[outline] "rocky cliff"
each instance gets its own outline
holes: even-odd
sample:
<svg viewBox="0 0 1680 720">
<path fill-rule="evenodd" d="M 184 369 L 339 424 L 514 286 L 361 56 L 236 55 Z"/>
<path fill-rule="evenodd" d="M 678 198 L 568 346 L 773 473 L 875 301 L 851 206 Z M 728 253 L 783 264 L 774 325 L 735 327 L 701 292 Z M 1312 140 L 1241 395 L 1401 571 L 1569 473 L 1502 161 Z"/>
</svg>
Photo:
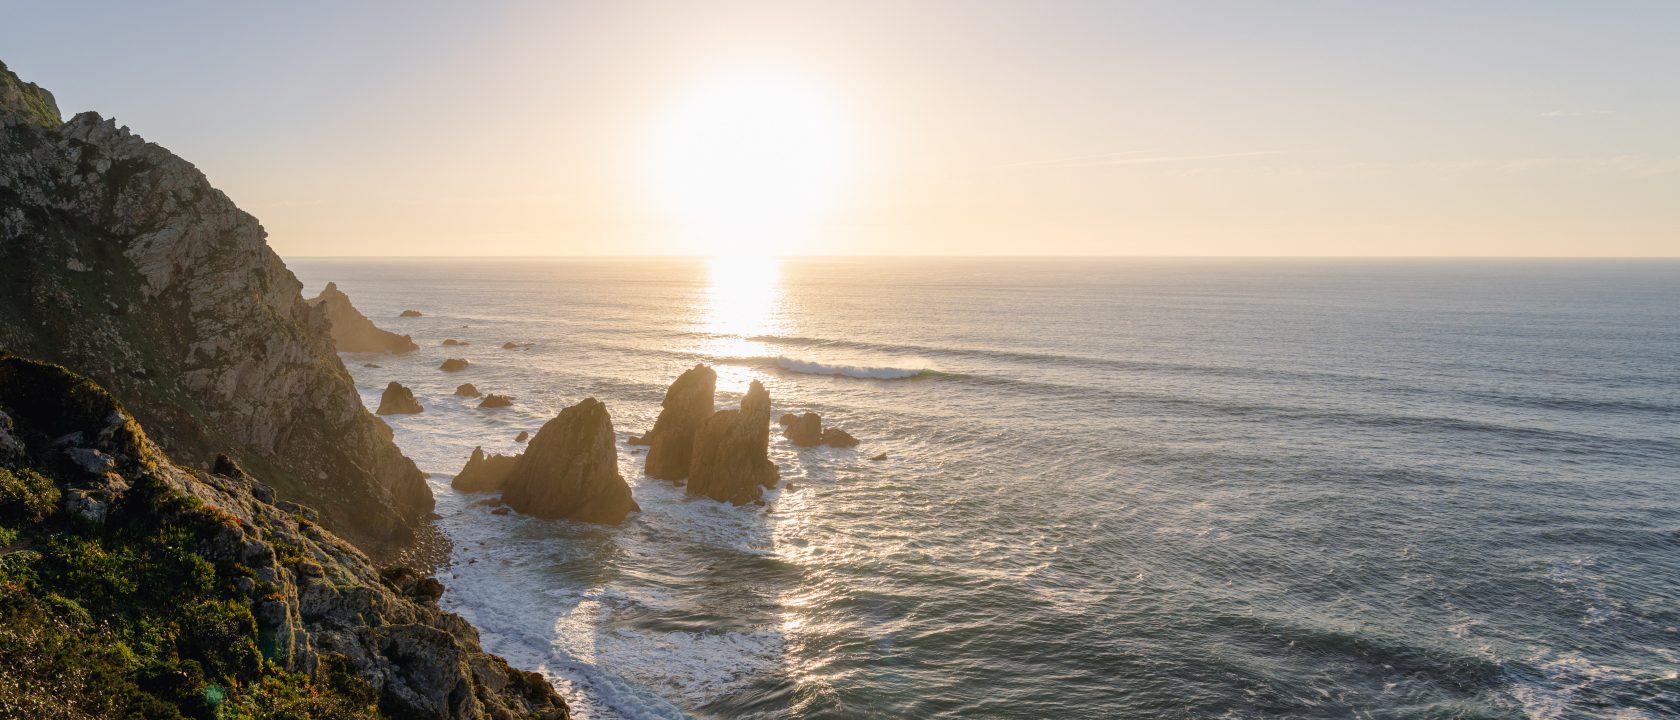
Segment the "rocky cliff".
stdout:
<svg viewBox="0 0 1680 720">
<path fill-rule="evenodd" d="M 324 312 L 328 321 L 330 334 L 337 350 L 345 352 L 377 352 L 404 353 L 418 350 L 418 345 L 407 335 L 402 335 L 379 328 L 368 318 L 355 308 L 349 297 L 338 288 L 335 283 L 329 282 L 318 296 L 306 301 L 309 306 L 318 307 Z"/>
<path fill-rule="evenodd" d="M 483 652 L 471 625 L 435 605 L 443 589 L 437 581 L 401 567 L 378 571 L 361 552 L 317 524 L 312 510 L 283 500 L 224 456 L 211 473 L 174 463 L 110 394 L 85 378 L 58 367 L 0 354 L 0 716 L 55 718 L 414 718 L 455 720 L 569 717 L 567 706 L 542 677 L 512 668 L 501 658 Z"/>
<path fill-rule="evenodd" d="M 420 472 L 391 442 L 390 430 L 365 410 L 328 336 L 328 319 L 304 303 L 300 284 L 266 243 L 264 229 L 186 161 L 91 112 L 61 124 L 51 96 L 0 67 L 0 269 L 0 348 L 64 363 L 92 377 L 122 400 L 178 462 L 204 469 L 223 451 L 273 484 L 283 497 L 320 508 L 326 525 L 382 557 L 397 552 L 430 512 L 433 500 Z"/>
</svg>

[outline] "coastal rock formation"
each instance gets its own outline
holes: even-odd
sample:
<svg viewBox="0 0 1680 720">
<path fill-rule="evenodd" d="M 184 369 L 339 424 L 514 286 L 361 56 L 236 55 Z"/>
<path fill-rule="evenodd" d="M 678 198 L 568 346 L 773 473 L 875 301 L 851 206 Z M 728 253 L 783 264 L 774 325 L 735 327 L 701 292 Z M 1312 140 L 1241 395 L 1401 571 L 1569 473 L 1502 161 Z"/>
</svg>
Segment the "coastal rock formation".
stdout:
<svg viewBox="0 0 1680 720">
<path fill-rule="evenodd" d="M 454 394 L 458 396 L 471 397 L 480 397 L 482 393 L 471 383 L 465 383 L 460 385 L 455 389 Z"/>
<path fill-rule="evenodd" d="M 482 409 L 487 408 L 498 408 L 511 406 L 513 402 L 513 397 L 491 393 L 477 406 Z"/>
<path fill-rule="evenodd" d="M 593 398 L 588 398 L 562 411 L 538 430 L 505 482 L 502 498 L 515 510 L 523 514 L 550 519 L 564 518 L 587 522 L 615 524 L 624 520 L 628 513 L 640 510 L 617 467 L 617 455 L 610 417 L 604 404 Z"/>
<path fill-rule="evenodd" d="M 464 468 L 451 480 L 451 487 L 462 492 L 489 492 L 501 490 L 507 478 L 518 462 L 519 455 L 507 456 L 483 453 L 482 447 L 476 447 Z"/>
<path fill-rule="evenodd" d="M 0 201 L 0 347 L 76 367 L 112 391 L 150 431 L 155 441 L 180 462 L 204 468 L 221 452 L 260 472 L 282 497 L 320 507 L 324 524 L 383 558 L 403 548 L 434 506 L 423 475 L 394 445 L 360 398 L 335 350 L 325 310 L 307 305 L 300 284 L 266 243 L 263 227 L 219 191 L 191 164 L 91 112 L 60 123 L 51 97 L 0 68 L 0 72 Z"/>
<path fill-rule="evenodd" d="M 801 447 L 813 447 L 822 444 L 823 431 L 821 417 L 815 412 L 805 412 L 787 425 L 782 434 L 795 445 Z"/>
<path fill-rule="evenodd" d="M 118 401 L 93 382 L 56 366 L 0 355 L 0 517 L 10 537 L 0 568 L 0 684 L 7 717 L 217 717 L 209 697 L 246 717 L 393 718 L 475 720 L 570 717 L 566 704 L 540 675 L 513 668 L 501 658 L 483 651 L 472 625 L 436 605 L 443 588 L 437 580 L 399 566 L 380 571 L 360 551 L 313 521 L 314 510 L 283 500 L 229 457 L 219 457 L 213 473 L 178 464 L 156 445 Z M 97 467 L 67 460 L 80 457 L 96 459 Z"/>
<path fill-rule="evenodd" d="M 822 444 L 839 448 L 849 448 L 857 446 L 860 442 L 859 440 L 845 431 L 838 428 L 829 427 L 823 430 L 821 434 Z"/>
<path fill-rule="evenodd" d="M 442 346 L 458 346 L 469 345 L 470 343 L 452 338 L 449 338 L 442 341 Z"/>
<path fill-rule="evenodd" d="M 800 416 L 793 413 L 785 413 L 778 418 L 777 423 L 783 427 L 793 424 L 799 420 Z"/>
<path fill-rule="evenodd" d="M 310 306 L 324 312 L 329 324 L 330 333 L 338 352 L 377 352 L 404 353 L 417 350 L 418 346 L 409 336 L 396 334 L 379 328 L 353 306 L 348 296 L 337 288 L 336 283 L 329 282 L 319 296 L 307 301 Z"/>
<path fill-rule="evenodd" d="M 399 414 L 413 414 L 423 412 L 423 407 L 419 404 L 411 390 L 395 381 L 391 381 L 383 392 L 376 414 L 380 415 Z"/>
<path fill-rule="evenodd" d="M 528 431 L 521 431 L 515 438 L 516 442 L 526 442 L 530 439 L 530 435 Z"/>
<path fill-rule="evenodd" d="M 510 341 L 502 343 L 502 349 L 517 349 L 518 345 Z"/>
<path fill-rule="evenodd" d="M 779 478 L 779 472 L 768 456 L 770 413 L 770 397 L 762 384 L 755 379 L 743 399 L 739 410 L 723 410 L 713 413 L 702 425 L 695 437 L 693 455 L 687 483 L 688 492 L 739 505 L 758 500 L 762 495 L 763 488 L 774 487 Z"/>
<path fill-rule="evenodd" d="M 440 364 L 439 369 L 448 372 L 456 372 L 464 370 L 470 365 L 468 360 L 456 358 L 449 358 Z"/>
<path fill-rule="evenodd" d="M 662 410 L 652 430 L 641 438 L 649 447 L 644 472 L 649 476 L 661 479 L 676 480 L 686 477 L 691 461 L 694 436 L 703 422 L 712 414 L 717 372 L 702 364 L 698 364 L 680 375 L 668 389 L 662 403 Z"/>
<path fill-rule="evenodd" d="M 888 456 L 887 452 L 882 452 L 870 457 L 869 460 L 874 461 L 882 461 L 887 460 Z"/>
<path fill-rule="evenodd" d="M 399 317 L 406 318 L 421 317 L 422 313 L 416 310 L 410 309 L 404 309 L 399 315 Z"/>
</svg>

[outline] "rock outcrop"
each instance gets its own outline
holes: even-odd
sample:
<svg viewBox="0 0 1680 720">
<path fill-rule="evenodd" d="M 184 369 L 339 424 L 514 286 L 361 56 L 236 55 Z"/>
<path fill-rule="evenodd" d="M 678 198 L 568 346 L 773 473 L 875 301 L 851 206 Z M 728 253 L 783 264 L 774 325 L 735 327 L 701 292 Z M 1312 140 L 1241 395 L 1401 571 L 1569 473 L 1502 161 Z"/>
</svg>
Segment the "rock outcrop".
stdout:
<svg viewBox="0 0 1680 720">
<path fill-rule="evenodd" d="M 513 398 L 509 396 L 492 393 L 485 397 L 478 407 L 482 409 L 508 407 L 513 404 Z"/>
<path fill-rule="evenodd" d="M 688 492 L 739 505 L 760 499 L 764 488 L 774 487 L 779 478 L 777 467 L 768 457 L 770 413 L 770 396 L 761 383 L 755 380 L 742 400 L 740 410 L 723 410 L 715 412 L 704 422 L 696 435 L 691 465 L 686 486 Z"/>
<path fill-rule="evenodd" d="M 458 396 L 469 397 L 481 397 L 481 392 L 471 383 L 460 384 L 453 393 Z"/>
<path fill-rule="evenodd" d="M 471 343 L 451 338 L 449 338 L 442 341 L 442 346 L 459 346 L 468 345 Z"/>
<path fill-rule="evenodd" d="M 530 439 L 530 435 L 528 431 L 521 431 L 515 438 L 516 442 L 526 442 Z"/>
<path fill-rule="evenodd" d="M 404 353 L 418 350 L 418 346 L 410 337 L 381 329 L 354 307 L 347 295 L 338 289 L 335 282 L 329 282 L 318 296 L 307 301 L 309 305 L 324 312 L 330 327 L 330 333 L 338 352 L 375 352 Z"/>
<path fill-rule="evenodd" d="M 502 498 L 515 510 L 523 514 L 550 519 L 564 518 L 593 523 L 615 524 L 623 521 L 628 513 L 641 510 L 631 496 L 631 490 L 618 471 L 614 431 L 606 407 L 595 398 L 588 398 L 564 410 L 537 431 L 505 482 Z"/>
<path fill-rule="evenodd" d="M 860 442 L 859 440 L 842 429 L 831 427 L 823 430 L 821 434 L 822 444 L 839 448 L 849 448 L 857 446 Z"/>
<path fill-rule="evenodd" d="M 778 418 L 777 423 L 784 427 L 792 424 L 798 421 L 800 417 L 799 415 L 792 413 L 785 413 Z"/>
<path fill-rule="evenodd" d="M 662 410 L 652 430 L 640 438 L 649 448 L 643 472 L 649 476 L 667 480 L 677 480 L 686 477 L 691 462 L 694 437 L 703 422 L 712 414 L 717 372 L 702 364 L 698 364 L 680 375 L 668 389 L 662 403 Z"/>
<path fill-rule="evenodd" d="M 801 447 L 814 447 L 822 443 L 823 431 L 821 417 L 815 412 L 806 412 L 799 416 L 791 422 L 786 424 L 783 435 L 795 445 Z"/>
<path fill-rule="evenodd" d="M 376 414 L 380 415 L 399 414 L 412 414 L 424 412 L 423 407 L 419 404 L 411 390 L 395 381 L 391 381 L 383 392 Z"/>
<path fill-rule="evenodd" d="M 228 457 L 217 458 L 214 474 L 175 463 L 118 402 L 95 383 L 57 366 L 0 356 L 0 516 L 9 538 L 0 570 L 0 706 L 16 717 L 213 717 L 423 718 L 429 720 L 565 719 L 569 708 L 542 676 L 516 669 L 480 647 L 477 632 L 462 618 L 437 608 L 441 583 L 401 566 L 380 571 L 360 551 L 316 523 L 313 509 L 286 501 Z"/>
<path fill-rule="evenodd" d="M 518 348 L 518 345 L 510 341 L 502 343 L 501 349 L 507 349 L 509 350 Z"/>
<path fill-rule="evenodd" d="M 483 453 L 482 447 L 476 447 L 463 469 L 451 480 L 451 487 L 462 492 L 492 492 L 501 490 L 507 478 L 518 462 L 519 455 L 507 456 Z"/>
<path fill-rule="evenodd" d="M 399 315 L 399 317 L 406 318 L 422 317 L 422 313 L 419 311 L 411 309 L 404 309 Z"/>
<path fill-rule="evenodd" d="M 423 475 L 396 447 L 360 398 L 335 350 L 325 312 L 305 304 L 300 283 L 266 244 L 264 230 L 187 162 L 91 112 L 60 124 L 49 96 L 0 69 L 0 193 L 0 347 L 72 366 L 93 378 L 122 400 L 172 458 L 204 468 L 221 452 L 260 472 L 286 499 L 317 505 L 326 525 L 382 558 L 404 547 L 434 506 Z"/>
<path fill-rule="evenodd" d="M 470 362 L 464 359 L 454 358 L 448 358 L 440 364 L 439 369 L 448 372 L 456 372 L 464 370 L 470 365 Z"/>
</svg>

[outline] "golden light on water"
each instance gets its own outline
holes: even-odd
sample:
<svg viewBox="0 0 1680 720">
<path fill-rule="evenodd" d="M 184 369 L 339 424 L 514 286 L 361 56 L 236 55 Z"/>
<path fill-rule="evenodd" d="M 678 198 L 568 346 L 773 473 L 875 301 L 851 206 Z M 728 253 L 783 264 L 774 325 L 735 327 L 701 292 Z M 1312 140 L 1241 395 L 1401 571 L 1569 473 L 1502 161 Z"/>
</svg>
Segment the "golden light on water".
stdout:
<svg viewBox="0 0 1680 720">
<path fill-rule="evenodd" d="M 772 350 L 764 343 L 751 338 L 780 333 L 780 274 L 778 258 L 760 255 L 725 255 L 709 258 L 707 270 L 707 284 L 700 299 L 702 305 L 697 330 L 704 334 L 699 353 L 715 358 L 766 358 Z M 752 378 L 749 368 L 738 365 L 719 365 L 719 389 L 743 392 Z"/>
</svg>

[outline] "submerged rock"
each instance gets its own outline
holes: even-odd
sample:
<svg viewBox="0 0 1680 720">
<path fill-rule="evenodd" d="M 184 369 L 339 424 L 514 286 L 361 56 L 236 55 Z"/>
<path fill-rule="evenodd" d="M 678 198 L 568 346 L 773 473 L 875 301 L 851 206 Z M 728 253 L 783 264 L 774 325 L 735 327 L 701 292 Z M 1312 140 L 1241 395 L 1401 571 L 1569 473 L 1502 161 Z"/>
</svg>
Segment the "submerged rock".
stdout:
<svg viewBox="0 0 1680 720">
<path fill-rule="evenodd" d="M 770 397 L 762 384 L 755 380 L 742 400 L 739 410 L 730 409 L 715 412 L 704 422 L 695 437 L 693 455 L 687 481 L 687 492 L 738 505 L 759 500 L 765 487 L 774 487 L 779 478 L 778 469 L 768 456 L 770 413 Z"/>
<path fill-rule="evenodd" d="M 532 439 L 505 482 L 503 496 L 509 505 L 522 514 L 551 519 L 562 518 L 594 523 L 615 524 L 624 520 L 628 513 L 641 510 L 633 499 L 629 487 L 618 471 L 614 432 L 606 406 L 594 398 L 587 398 L 563 411 L 543 426 Z"/>
<path fill-rule="evenodd" d="M 527 431 L 521 431 L 515 438 L 516 442 L 526 442 L 530 437 L 530 433 Z"/>
<path fill-rule="evenodd" d="M 672 481 L 686 477 L 691 461 L 694 437 L 701 424 L 712 414 L 717 373 L 703 364 L 698 364 L 682 374 L 669 386 L 662 403 L 662 410 L 653 427 L 642 439 L 650 447 L 643 471 L 649 476 Z"/>
<path fill-rule="evenodd" d="M 471 383 L 465 383 L 460 385 L 455 389 L 454 394 L 458 396 L 471 397 L 480 397 L 482 393 Z"/>
<path fill-rule="evenodd" d="M 439 366 L 440 370 L 448 372 L 455 372 L 465 370 L 470 364 L 468 360 L 456 358 L 448 358 Z"/>
<path fill-rule="evenodd" d="M 401 335 L 378 328 L 374 323 L 354 307 L 348 296 L 337 288 L 336 283 L 330 281 L 318 296 L 307 301 L 310 306 L 318 308 L 324 312 L 330 326 L 330 333 L 336 347 L 340 352 L 379 352 L 402 353 L 418 350 L 418 346 L 408 335 Z"/>
<path fill-rule="evenodd" d="M 813 447 L 822 444 L 823 434 L 821 417 L 815 412 L 806 412 L 790 422 L 784 430 L 782 434 L 795 445 L 801 447 Z"/>
<path fill-rule="evenodd" d="M 419 311 L 411 309 L 405 309 L 400 313 L 399 317 L 408 318 L 421 317 L 422 313 Z"/>
<path fill-rule="evenodd" d="M 845 431 L 838 428 L 830 428 L 823 429 L 821 434 L 822 444 L 839 448 L 849 448 L 857 446 L 860 441 L 856 438 Z"/>
<path fill-rule="evenodd" d="M 396 381 L 391 381 L 383 392 L 379 406 L 376 414 L 382 415 L 397 414 L 413 414 L 423 412 L 423 408 L 417 401 L 412 391 Z"/>
<path fill-rule="evenodd" d="M 442 341 L 442 346 L 459 346 L 468 345 L 471 343 L 451 338 L 449 338 Z"/>
<path fill-rule="evenodd" d="M 513 397 L 491 393 L 477 406 L 482 409 L 487 408 L 498 408 L 511 406 L 513 402 Z"/>
<path fill-rule="evenodd" d="M 508 456 L 485 454 L 481 447 L 476 447 L 463 469 L 451 480 L 451 487 L 461 492 L 490 492 L 502 489 L 507 478 L 518 462 L 519 455 Z"/>
</svg>

